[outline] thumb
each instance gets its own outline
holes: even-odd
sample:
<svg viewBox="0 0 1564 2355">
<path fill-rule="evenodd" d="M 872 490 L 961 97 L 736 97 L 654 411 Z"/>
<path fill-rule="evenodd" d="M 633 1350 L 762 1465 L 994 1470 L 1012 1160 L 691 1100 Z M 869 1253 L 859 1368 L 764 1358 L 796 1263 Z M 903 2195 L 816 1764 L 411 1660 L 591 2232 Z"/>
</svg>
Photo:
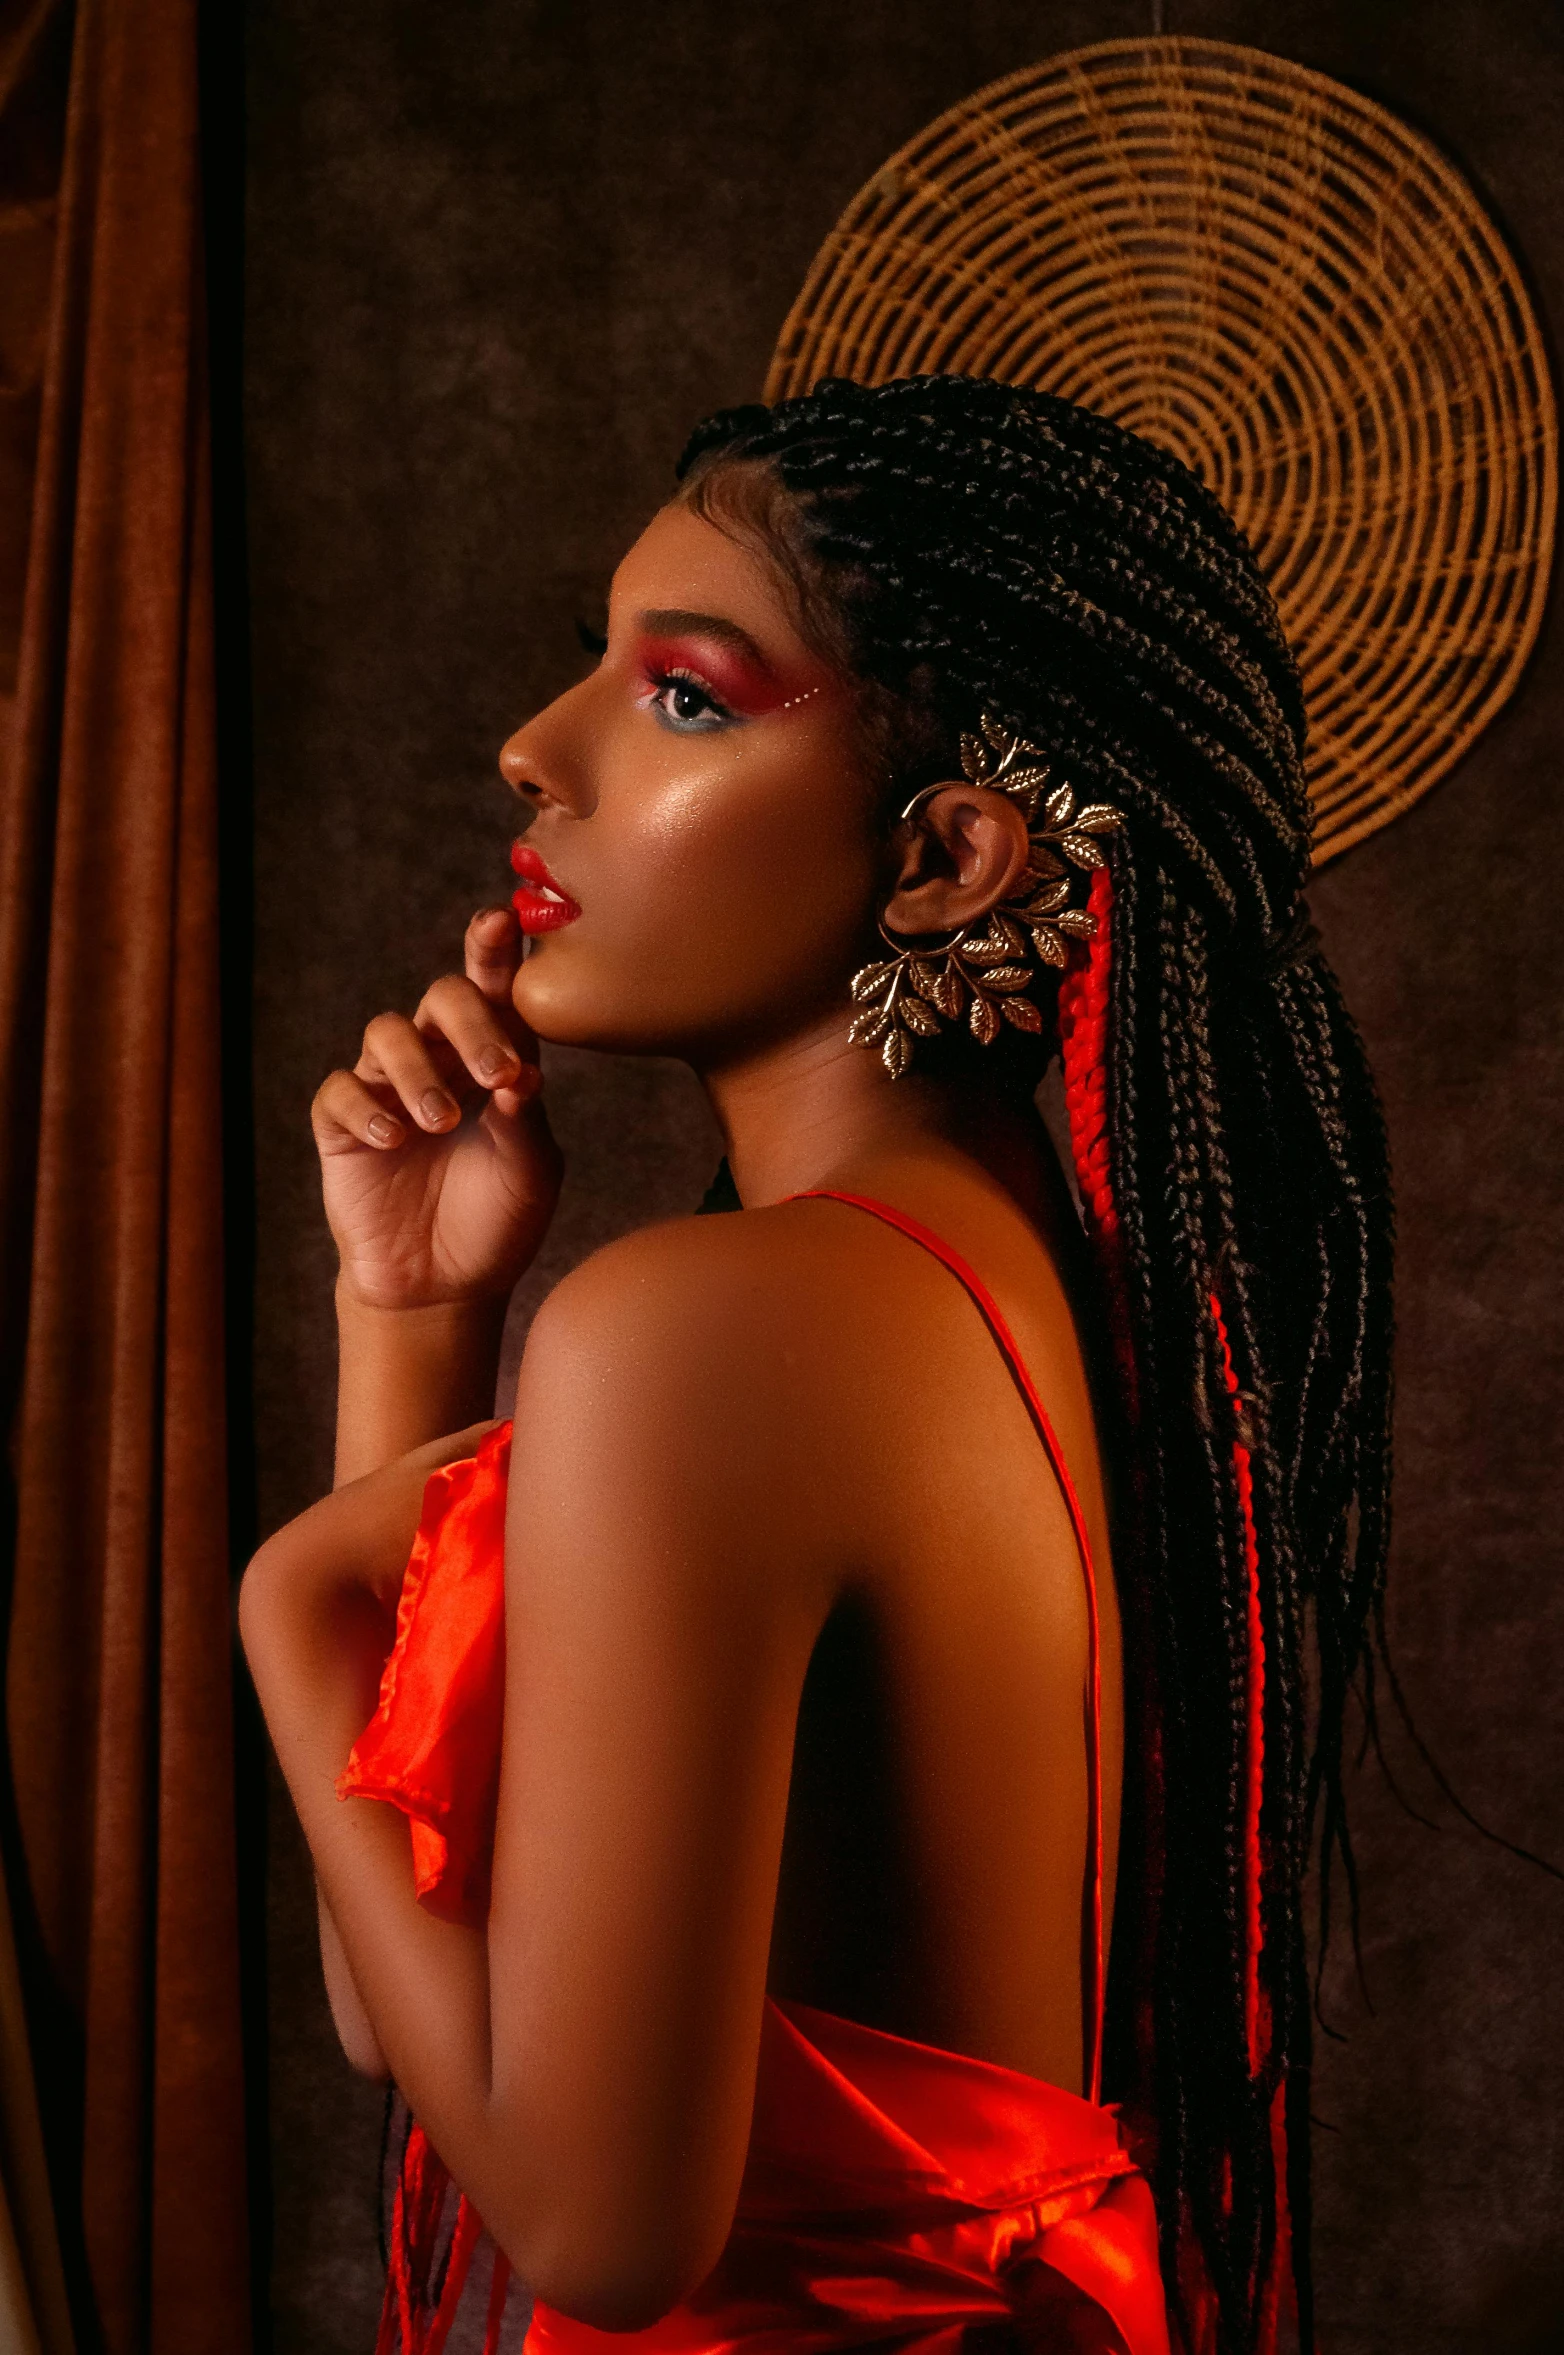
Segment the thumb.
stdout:
<svg viewBox="0 0 1564 2355">
<path fill-rule="evenodd" d="M 536 1058 L 536 1040 L 533 1040 L 534 1059 L 523 1061 L 514 1083 L 495 1087 L 489 1091 L 488 1106 L 498 1113 L 506 1126 L 516 1126 L 529 1106 L 536 1106 L 540 1116 L 546 1121 L 540 1100 L 543 1088 L 543 1076 L 539 1062 Z"/>
<path fill-rule="evenodd" d="M 542 1073 L 536 1064 L 523 1064 L 515 1084 L 491 1090 L 480 1121 L 494 1147 L 504 1158 L 519 1162 L 539 1159 L 556 1174 L 563 1161 L 544 1106 Z"/>
</svg>

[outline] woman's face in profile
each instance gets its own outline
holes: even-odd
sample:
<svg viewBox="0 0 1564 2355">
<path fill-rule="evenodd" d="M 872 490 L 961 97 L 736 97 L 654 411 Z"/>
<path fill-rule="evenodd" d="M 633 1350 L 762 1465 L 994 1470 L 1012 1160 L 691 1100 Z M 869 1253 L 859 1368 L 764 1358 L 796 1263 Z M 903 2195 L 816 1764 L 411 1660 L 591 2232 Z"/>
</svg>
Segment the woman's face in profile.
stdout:
<svg viewBox="0 0 1564 2355">
<path fill-rule="evenodd" d="M 611 592 L 607 648 L 596 670 L 519 729 L 501 751 L 501 772 L 537 812 L 518 852 L 518 912 L 534 943 L 515 980 L 516 1008 L 542 1038 L 609 1049 L 676 1054 L 707 1065 L 783 1037 L 844 1002 L 846 978 L 863 953 L 886 858 L 877 779 L 868 776 L 853 717 L 853 689 L 802 642 L 764 559 L 685 507 L 662 509 L 620 564 Z"/>
</svg>

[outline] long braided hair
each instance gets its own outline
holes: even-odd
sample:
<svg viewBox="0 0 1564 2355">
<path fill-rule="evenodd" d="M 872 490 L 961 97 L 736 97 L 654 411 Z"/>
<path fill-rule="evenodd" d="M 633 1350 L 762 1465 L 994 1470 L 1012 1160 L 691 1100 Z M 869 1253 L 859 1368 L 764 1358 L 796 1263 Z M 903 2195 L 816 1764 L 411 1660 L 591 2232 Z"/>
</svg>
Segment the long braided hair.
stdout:
<svg viewBox="0 0 1564 2355">
<path fill-rule="evenodd" d="M 679 465 L 684 496 L 704 514 L 763 539 L 814 638 L 863 684 L 863 720 L 901 791 L 954 770 L 956 735 L 985 711 L 1045 750 L 1057 773 L 1124 814 L 1092 893 L 1098 931 L 1062 981 L 1057 1031 L 1083 1212 L 1102 1267 L 1133 1466 L 1119 1553 L 1132 1718 L 1112 1995 L 1109 2089 L 1144 2119 L 1172 2309 L 1189 2347 L 1224 2355 L 1271 2347 L 1290 2278 L 1303 2347 L 1313 2346 L 1308 2246 L 1310 1981 L 1302 1892 L 1315 1843 L 1352 1873 L 1340 1778 L 1344 1711 L 1353 1680 L 1370 1669 L 1386 1553 L 1389 1473 L 1392 1218 L 1384 1128 L 1361 1044 L 1302 906 L 1311 843 L 1300 682 L 1271 598 L 1238 528 L 1182 464 L 1136 436 L 1066 401 L 984 380 L 921 376 L 870 388 L 829 380 L 802 398 L 719 413 L 696 430 Z"/>
</svg>

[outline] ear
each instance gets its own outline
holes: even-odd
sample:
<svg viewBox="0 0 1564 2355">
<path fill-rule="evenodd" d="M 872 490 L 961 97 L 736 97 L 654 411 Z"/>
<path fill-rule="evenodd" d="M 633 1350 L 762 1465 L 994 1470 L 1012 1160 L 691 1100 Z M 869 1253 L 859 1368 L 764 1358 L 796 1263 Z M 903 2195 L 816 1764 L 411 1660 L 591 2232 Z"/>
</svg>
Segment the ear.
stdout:
<svg viewBox="0 0 1564 2355">
<path fill-rule="evenodd" d="M 898 828 L 895 846 L 899 869 L 882 917 L 887 932 L 914 937 L 956 931 L 980 921 L 1016 889 L 1026 868 L 1030 845 L 1025 819 L 1016 804 L 1000 791 L 962 781 L 939 785 Z"/>
</svg>

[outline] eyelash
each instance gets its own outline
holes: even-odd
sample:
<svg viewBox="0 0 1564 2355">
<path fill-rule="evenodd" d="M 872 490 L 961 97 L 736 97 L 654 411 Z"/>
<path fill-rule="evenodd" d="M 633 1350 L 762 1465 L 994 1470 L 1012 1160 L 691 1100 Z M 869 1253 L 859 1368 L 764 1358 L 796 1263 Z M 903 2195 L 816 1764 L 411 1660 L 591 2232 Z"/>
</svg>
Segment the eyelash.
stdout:
<svg viewBox="0 0 1564 2355">
<path fill-rule="evenodd" d="M 660 699 L 674 689 L 682 686 L 697 694 L 719 724 L 727 724 L 735 717 L 716 697 L 705 683 L 693 672 L 678 667 L 648 672 L 651 694 L 648 699 L 662 725 L 677 733 L 716 732 L 711 726 L 701 724 L 705 715 L 686 715 L 683 720 L 663 707 Z"/>
</svg>

